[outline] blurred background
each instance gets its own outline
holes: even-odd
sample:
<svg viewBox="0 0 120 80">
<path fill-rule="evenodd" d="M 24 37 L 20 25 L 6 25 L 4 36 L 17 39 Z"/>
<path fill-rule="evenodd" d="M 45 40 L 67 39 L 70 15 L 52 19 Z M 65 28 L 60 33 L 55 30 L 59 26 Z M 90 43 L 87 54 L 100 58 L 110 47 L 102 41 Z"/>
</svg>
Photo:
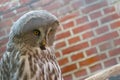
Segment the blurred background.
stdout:
<svg viewBox="0 0 120 80">
<path fill-rule="evenodd" d="M 17 19 L 25 13 L 32 10 L 39 10 L 43 9 L 48 11 L 57 16 L 59 20 L 61 25 L 59 27 L 57 31 L 56 38 L 56 55 L 61 68 L 63 74 L 64 80 L 83 80 L 89 76 L 94 74 L 102 70 L 114 65 L 118 63 L 120 63 L 120 19 L 119 10 L 119 0 L 0 0 L 0 57 L 2 57 L 2 55 L 5 51 L 6 47 L 6 44 L 8 40 L 8 35 L 11 27 Z"/>
</svg>

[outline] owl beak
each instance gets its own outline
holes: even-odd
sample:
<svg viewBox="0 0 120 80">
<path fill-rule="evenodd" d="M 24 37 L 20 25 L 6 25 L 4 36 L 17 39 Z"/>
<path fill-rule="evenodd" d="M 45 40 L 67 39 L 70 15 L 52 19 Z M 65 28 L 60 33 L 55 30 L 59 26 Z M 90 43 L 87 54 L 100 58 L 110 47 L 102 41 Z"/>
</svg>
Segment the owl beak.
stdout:
<svg viewBox="0 0 120 80">
<path fill-rule="evenodd" d="M 45 39 L 43 40 L 42 41 L 40 45 L 40 48 L 43 50 L 47 49 L 45 48 L 46 44 L 46 40 Z"/>
</svg>

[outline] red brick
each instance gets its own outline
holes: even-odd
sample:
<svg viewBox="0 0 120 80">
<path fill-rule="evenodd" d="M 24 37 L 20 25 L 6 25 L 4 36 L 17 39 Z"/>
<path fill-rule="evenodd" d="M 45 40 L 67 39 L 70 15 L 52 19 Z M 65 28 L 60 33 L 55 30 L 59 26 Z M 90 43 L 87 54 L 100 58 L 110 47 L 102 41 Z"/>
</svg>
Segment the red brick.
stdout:
<svg viewBox="0 0 120 80">
<path fill-rule="evenodd" d="M 99 9 L 105 6 L 107 6 L 107 2 L 105 1 L 101 1 L 101 2 L 88 6 L 82 9 L 83 14 L 84 13 L 88 13 L 95 10 Z"/>
<path fill-rule="evenodd" d="M 40 1 L 42 5 L 46 5 L 54 1 L 52 0 L 42 0 Z"/>
<path fill-rule="evenodd" d="M 72 3 L 72 7 L 75 9 L 79 7 L 79 8 L 84 5 L 84 0 L 77 0 L 79 1 L 75 1 Z"/>
<path fill-rule="evenodd" d="M 100 50 L 100 51 L 104 51 L 112 48 L 112 43 L 111 42 L 107 42 L 99 46 Z"/>
<path fill-rule="evenodd" d="M 50 11 L 55 10 L 53 9 L 57 9 L 63 5 L 60 0 L 57 0 L 55 1 L 50 4 L 43 7 L 43 9 Z"/>
<path fill-rule="evenodd" d="M 120 48 L 116 48 L 116 49 L 111 50 L 109 53 L 110 56 L 116 56 L 120 54 Z"/>
<path fill-rule="evenodd" d="M 90 32 L 87 32 L 82 35 L 83 39 L 87 39 L 94 36 L 94 33 L 92 31 L 88 31 Z"/>
<path fill-rule="evenodd" d="M 106 41 L 112 39 L 116 37 L 118 37 L 118 33 L 116 32 L 112 32 L 107 34 L 106 34 L 92 40 L 91 43 L 93 45 L 98 44 L 104 41 Z"/>
<path fill-rule="evenodd" d="M 74 61 L 84 58 L 84 54 L 82 53 L 78 53 L 71 56 L 72 61 Z"/>
<path fill-rule="evenodd" d="M 94 47 L 95 48 L 91 48 L 86 51 L 87 56 L 89 56 L 93 54 L 97 53 L 97 49 Z"/>
<path fill-rule="evenodd" d="M 6 19 L 8 20 L 1 21 L 0 24 L 0 28 L 2 29 L 3 28 L 12 26 L 12 20 L 10 19 Z"/>
<path fill-rule="evenodd" d="M 115 7 L 113 5 L 112 7 L 108 7 L 103 10 L 104 11 L 104 15 L 105 14 L 111 13 L 115 11 Z"/>
<path fill-rule="evenodd" d="M 60 53 L 58 52 L 56 52 L 55 55 L 58 59 L 60 57 Z"/>
<path fill-rule="evenodd" d="M 59 11 L 59 15 L 62 16 L 60 15 L 65 15 L 69 13 L 73 10 L 71 7 L 72 6 L 64 6 L 64 8 L 61 8 Z"/>
<path fill-rule="evenodd" d="M 96 71 L 103 69 L 102 68 L 101 64 L 96 64 L 90 67 L 91 74 L 92 73 Z"/>
<path fill-rule="evenodd" d="M 108 23 L 109 22 L 117 19 L 120 18 L 120 16 L 116 13 L 114 14 L 112 14 L 101 19 L 101 23 L 103 24 L 104 23 Z"/>
<path fill-rule="evenodd" d="M 60 32 L 62 30 L 62 26 L 60 26 L 58 27 L 56 32 Z"/>
<path fill-rule="evenodd" d="M 56 49 L 61 48 L 67 45 L 66 44 L 63 40 L 62 42 L 57 43 L 56 45 Z"/>
<path fill-rule="evenodd" d="M 85 0 L 86 3 L 89 4 L 97 1 L 98 0 Z"/>
<path fill-rule="evenodd" d="M 71 38 L 68 40 L 69 44 L 72 44 L 80 41 L 80 40 L 79 36 L 78 36 Z"/>
<path fill-rule="evenodd" d="M 1 59 L 3 54 L 0 55 L 0 61 Z"/>
<path fill-rule="evenodd" d="M 81 24 L 87 22 L 88 22 L 88 17 L 86 16 L 82 16 L 84 17 L 81 17 L 77 19 L 76 20 L 77 24 Z"/>
<path fill-rule="evenodd" d="M 91 15 L 90 13 L 90 18 L 93 20 L 102 16 L 102 15 L 101 11 L 99 11 L 92 13 Z"/>
<path fill-rule="evenodd" d="M 29 10 L 29 7 L 27 6 L 23 7 L 21 7 L 16 10 L 18 12 L 16 13 L 21 13 Z"/>
<path fill-rule="evenodd" d="M 67 64 L 69 62 L 67 58 L 63 58 L 60 60 L 58 60 L 59 65 L 61 66 Z"/>
<path fill-rule="evenodd" d="M 70 36 L 70 32 L 68 31 L 64 32 L 60 34 L 57 34 L 56 37 L 57 40 L 65 38 Z"/>
<path fill-rule="evenodd" d="M 76 72 L 75 71 L 75 76 L 78 77 L 82 77 L 86 75 L 87 75 L 87 71 L 85 69 L 81 69 L 83 70 L 80 70 Z"/>
<path fill-rule="evenodd" d="M 102 53 L 98 54 L 100 60 L 104 60 L 104 59 L 108 58 L 106 53 L 104 53 L 100 52 Z"/>
<path fill-rule="evenodd" d="M 108 58 L 107 57 L 106 53 L 101 53 L 103 54 L 99 55 L 101 60 Z"/>
<path fill-rule="evenodd" d="M 68 4 L 71 0 L 64 0 L 64 2 Z"/>
<path fill-rule="evenodd" d="M 7 33 L 5 34 L 9 34 L 10 32 L 11 27 L 6 27 L 6 28 Z"/>
<path fill-rule="evenodd" d="M 114 42 L 115 46 L 119 46 L 120 44 L 120 39 L 118 39 L 114 40 Z"/>
<path fill-rule="evenodd" d="M 6 26 L 5 25 L 4 23 L 6 22 L 2 21 L 0 23 L 0 29 L 1 29 Z"/>
<path fill-rule="evenodd" d="M 98 34 L 102 34 L 108 32 L 109 30 L 108 26 L 106 25 L 102 27 L 96 29 L 96 33 Z"/>
<path fill-rule="evenodd" d="M 0 7 L 0 11 L 2 12 L 6 12 L 4 11 L 9 10 L 9 6 L 8 5 Z M 2 0 L 0 0 L 0 1 L 1 1 Z"/>
<path fill-rule="evenodd" d="M 73 32 L 74 34 L 82 32 L 96 27 L 98 26 L 98 22 L 97 21 L 93 21 L 93 22 L 88 23 L 81 26 L 79 26 L 73 29 Z"/>
<path fill-rule="evenodd" d="M 80 14 L 77 12 L 73 12 L 75 13 L 71 13 L 67 15 L 62 17 L 61 19 L 60 17 L 60 22 L 63 22 L 74 18 L 78 16 Z"/>
<path fill-rule="evenodd" d="M 64 30 L 65 29 L 70 28 L 74 26 L 74 22 L 72 21 L 69 22 L 64 24 L 63 25 Z"/>
<path fill-rule="evenodd" d="M 77 70 L 77 68 L 76 64 L 72 64 L 67 66 L 66 66 L 61 69 L 62 73 L 64 74 L 68 72 L 74 71 L 76 68 Z"/>
<path fill-rule="evenodd" d="M 115 58 L 113 59 L 111 59 L 104 62 L 105 67 L 109 67 L 114 65 L 118 63 L 117 62 Z"/>
<path fill-rule="evenodd" d="M 10 27 L 11 25 L 12 27 L 12 23 L 13 24 L 11 19 L 7 19 L 6 21 L 5 19 L 5 25 Z"/>
<path fill-rule="evenodd" d="M 16 21 L 24 14 L 22 13 L 23 14 L 15 15 L 16 16 L 12 17 L 13 21 L 17 22 Z"/>
<path fill-rule="evenodd" d="M 65 75 L 67 76 L 63 76 L 64 80 L 73 80 L 72 75 Z"/>
<path fill-rule="evenodd" d="M 81 67 L 89 65 L 94 63 L 100 60 L 99 56 L 95 56 L 93 57 L 92 57 L 80 62 L 79 64 Z"/>
<path fill-rule="evenodd" d="M 2 46 L 1 48 L 0 46 L 0 55 L 4 53 L 6 50 L 6 46 Z"/>
<path fill-rule="evenodd" d="M 83 42 L 85 43 L 81 43 L 74 46 L 70 47 L 67 48 L 62 51 L 63 55 L 71 53 L 78 50 L 81 50 L 88 47 L 89 46 L 87 42 Z"/>
<path fill-rule="evenodd" d="M 12 26 L 12 20 L 10 19 L 6 19 L 8 20 L 1 21 L 0 24 L 0 28 L 4 28 L 7 27 Z"/>
<path fill-rule="evenodd" d="M 29 0 L 20 0 L 21 5 L 22 4 L 25 4 L 31 1 Z"/>
<path fill-rule="evenodd" d="M 12 17 L 16 15 L 15 13 L 11 11 L 12 12 L 9 12 L 3 15 L 3 18 L 8 18 Z"/>
<path fill-rule="evenodd" d="M 120 20 L 117 20 L 117 21 L 111 24 L 111 28 L 113 29 L 118 28 L 120 27 Z"/>
<path fill-rule="evenodd" d="M 5 45 L 8 41 L 8 37 L 6 38 L 4 38 L 0 40 L 0 46 Z"/>
<path fill-rule="evenodd" d="M 0 37 L 6 36 L 5 35 L 5 31 L 4 30 L 0 30 Z"/>
<path fill-rule="evenodd" d="M 0 0 L 0 4 L 6 4 L 4 3 L 9 2 L 9 0 Z"/>
<path fill-rule="evenodd" d="M 12 3 L 9 3 L 7 6 L 9 7 L 9 11 L 11 11 L 19 7 L 20 5 L 19 1 L 12 1 Z"/>
<path fill-rule="evenodd" d="M 35 0 L 37 1 L 29 5 L 33 6 L 31 7 L 35 9 L 36 9 L 40 8 L 44 6 L 44 0 Z M 51 0 L 49 0 L 49 1 L 50 1 Z"/>
</svg>

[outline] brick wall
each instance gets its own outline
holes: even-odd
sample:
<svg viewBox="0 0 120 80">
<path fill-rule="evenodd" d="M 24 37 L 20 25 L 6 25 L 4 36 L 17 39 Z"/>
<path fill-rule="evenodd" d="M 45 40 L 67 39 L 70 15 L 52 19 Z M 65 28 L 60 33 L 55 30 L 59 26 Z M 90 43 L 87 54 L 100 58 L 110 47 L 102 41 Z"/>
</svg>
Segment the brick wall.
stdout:
<svg viewBox="0 0 120 80">
<path fill-rule="evenodd" d="M 20 16 L 29 11 L 37 9 L 37 10 L 44 9 L 49 11 L 55 15 L 59 18 L 61 24 L 57 32 L 56 37 L 56 55 L 59 63 L 65 80 L 84 80 L 84 78 L 88 77 L 88 76 L 100 71 L 101 70 L 116 64 L 120 62 L 120 54 L 119 56 L 120 50 L 120 16 L 116 13 L 114 5 L 111 5 L 110 2 L 108 4 L 107 0 L 0 0 L 0 57 L 5 51 L 6 47 L 6 43 L 8 40 L 8 36 L 10 29 L 12 25 Z"/>
</svg>

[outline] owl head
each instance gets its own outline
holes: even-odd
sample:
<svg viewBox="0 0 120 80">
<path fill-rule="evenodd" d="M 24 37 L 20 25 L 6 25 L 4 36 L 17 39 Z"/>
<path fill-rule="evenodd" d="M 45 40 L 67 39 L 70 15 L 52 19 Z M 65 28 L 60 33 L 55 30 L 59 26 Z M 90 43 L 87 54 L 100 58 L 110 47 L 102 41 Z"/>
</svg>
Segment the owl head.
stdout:
<svg viewBox="0 0 120 80">
<path fill-rule="evenodd" d="M 25 14 L 16 21 L 13 25 L 10 32 L 8 44 L 7 49 L 10 51 L 15 47 L 17 46 L 17 48 L 19 44 L 19 46 L 23 44 L 24 44 L 28 46 L 35 47 L 40 47 L 40 49 L 45 49 L 46 46 L 52 46 L 54 41 L 54 38 L 56 30 L 59 25 L 59 21 L 58 20 L 55 16 L 48 12 L 44 10 L 40 10 L 36 11 L 31 11 Z"/>
</svg>

